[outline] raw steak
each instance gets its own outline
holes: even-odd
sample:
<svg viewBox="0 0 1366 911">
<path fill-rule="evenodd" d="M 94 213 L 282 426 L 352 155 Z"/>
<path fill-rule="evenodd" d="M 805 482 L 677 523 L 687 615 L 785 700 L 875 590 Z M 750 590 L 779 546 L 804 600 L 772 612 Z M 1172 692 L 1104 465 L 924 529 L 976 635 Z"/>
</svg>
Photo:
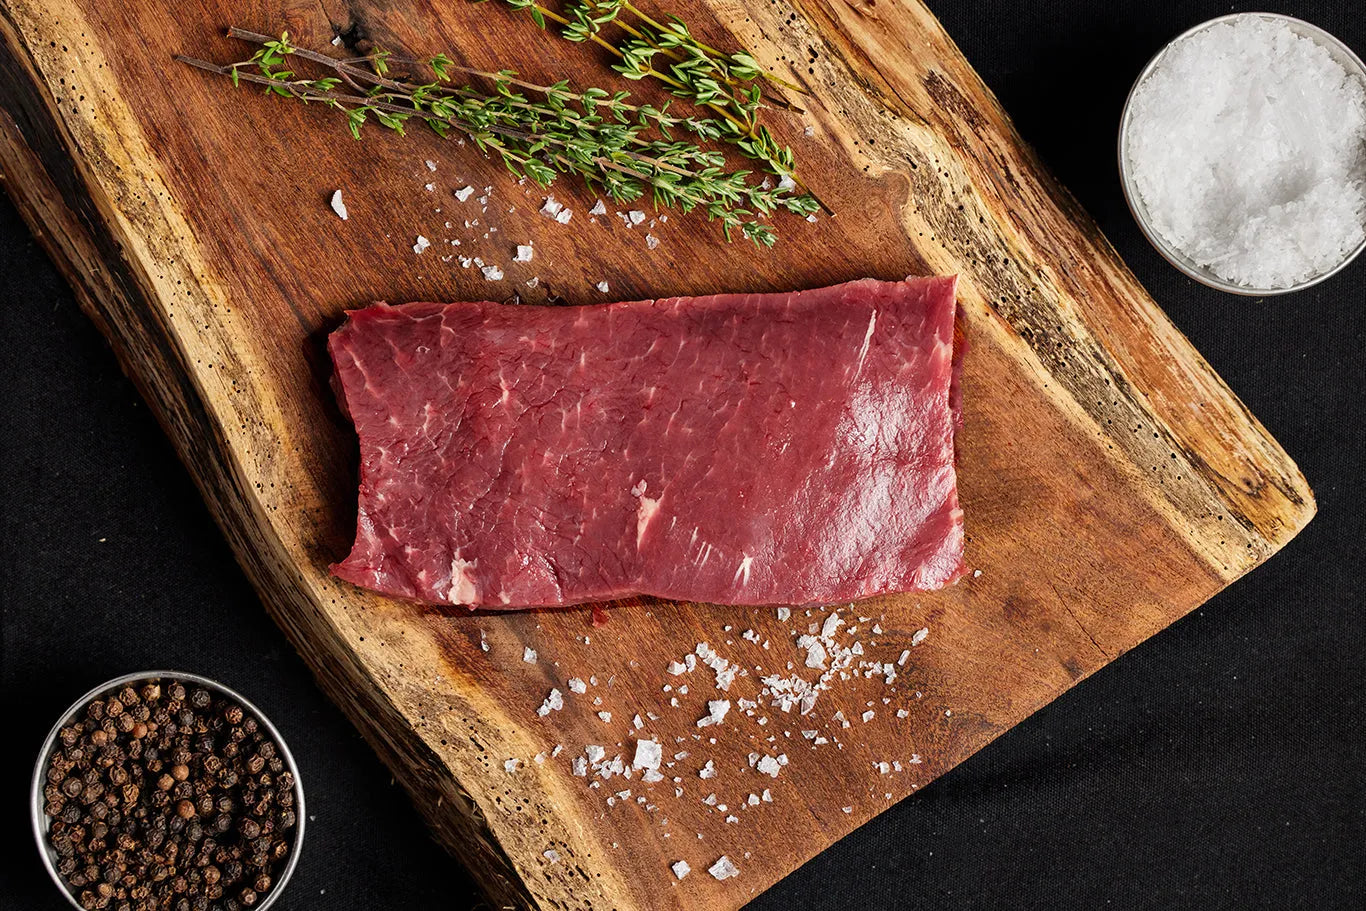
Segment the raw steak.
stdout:
<svg viewBox="0 0 1366 911">
<path fill-rule="evenodd" d="M 356 541 L 349 557 L 332 568 L 338 577 L 388 595 L 432 603 L 498 609 L 569 605 L 644 594 L 673 599 L 752 605 L 845 602 L 887 592 L 936 589 L 957 578 L 964 537 L 953 466 L 956 395 L 954 352 L 955 278 L 861 281 L 806 292 L 678 298 L 570 308 L 477 303 L 377 305 L 353 312 L 328 342 L 343 400 L 361 439 L 361 477 Z"/>
</svg>

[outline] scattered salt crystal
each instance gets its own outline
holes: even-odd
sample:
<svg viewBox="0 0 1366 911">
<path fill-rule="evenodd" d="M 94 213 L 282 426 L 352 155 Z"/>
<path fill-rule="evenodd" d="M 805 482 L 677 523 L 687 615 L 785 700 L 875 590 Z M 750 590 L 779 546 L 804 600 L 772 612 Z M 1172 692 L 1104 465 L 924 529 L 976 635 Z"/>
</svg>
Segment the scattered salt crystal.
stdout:
<svg viewBox="0 0 1366 911">
<path fill-rule="evenodd" d="M 549 695 L 543 703 L 537 710 L 537 714 L 542 717 L 548 715 L 550 711 L 557 711 L 562 709 L 564 704 L 561 692 L 557 689 L 552 688 Z"/>
<path fill-rule="evenodd" d="M 910 655 L 910 650 L 908 649 L 902 651 L 896 662 L 898 666 L 904 666 Z"/>
<path fill-rule="evenodd" d="M 588 213 L 594 216 L 599 216 L 607 214 L 607 210 L 604 202 L 600 199 L 598 199 Z"/>
<path fill-rule="evenodd" d="M 522 660 L 526 663 L 535 663 L 537 660 L 537 652 L 529 647 L 524 647 L 524 651 Z"/>
<path fill-rule="evenodd" d="M 765 755 L 755 765 L 756 770 L 771 777 L 777 777 L 781 769 L 781 765 L 777 758 L 771 756 Z"/>
<path fill-rule="evenodd" d="M 815 129 L 813 125 L 807 125 L 804 129 L 804 136 L 808 137 L 812 137 L 815 133 Z"/>
<path fill-rule="evenodd" d="M 973 577 L 976 578 L 980 577 L 982 574 L 982 569 L 977 569 L 973 571 Z"/>
<path fill-rule="evenodd" d="M 609 283 L 604 280 L 596 283 L 595 287 L 598 291 L 603 293 L 607 293 L 610 289 Z"/>
<path fill-rule="evenodd" d="M 468 185 L 456 191 L 453 193 L 459 202 L 466 202 L 475 191 L 473 187 Z"/>
<path fill-rule="evenodd" d="M 840 626 L 843 622 L 842 618 L 837 613 L 833 613 L 823 622 L 820 634 L 822 638 L 830 638 L 834 636 Z"/>
<path fill-rule="evenodd" d="M 658 769 L 662 759 L 662 748 L 658 742 L 650 739 L 637 740 L 635 753 L 632 764 L 634 768 Z"/>
<path fill-rule="evenodd" d="M 913 634 L 911 641 L 912 646 L 917 646 L 925 641 L 929 634 L 928 628 L 921 628 Z"/>
<path fill-rule="evenodd" d="M 561 224 L 566 224 L 571 220 L 573 212 L 567 208 L 563 208 L 554 216 L 554 220 Z"/>
<path fill-rule="evenodd" d="M 438 169 L 435 162 L 431 160 L 426 160 L 424 163 L 428 170 L 434 172 Z"/>
<path fill-rule="evenodd" d="M 339 34 L 332 39 L 331 44 L 334 46 L 341 46 L 343 43 L 342 37 Z"/>
<path fill-rule="evenodd" d="M 713 778 L 717 775 L 714 765 L 714 761 L 708 760 L 702 769 L 699 769 L 698 776 L 703 779 L 709 779 Z"/>
<path fill-rule="evenodd" d="M 709 869 L 708 871 L 713 877 L 719 881 L 738 876 L 740 871 L 726 855 L 722 855 Z"/>
<path fill-rule="evenodd" d="M 602 746 L 596 745 L 586 745 L 585 752 L 589 762 L 595 764 L 601 762 L 605 756 L 605 750 Z"/>
<path fill-rule="evenodd" d="M 1155 231 L 1197 264 L 1234 283 L 1252 288 L 1283 289 L 1333 269 L 1366 237 L 1366 169 L 1362 169 L 1362 150 L 1366 143 L 1366 83 L 1350 75 L 1322 44 L 1297 34 L 1289 24 L 1250 15 L 1202 29 L 1171 45 L 1133 94 L 1124 153 L 1138 195 Z"/>
<path fill-rule="evenodd" d="M 846 806 L 841 809 L 846 814 L 852 814 L 853 810 L 852 806 Z"/>
<path fill-rule="evenodd" d="M 681 860 L 671 864 L 671 869 L 676 877 L 680 881 L 686 877 L 691 870 L 690 865 L 685 861 Z"/>
<path fill-rule="evenodd" d="M 513 261 L 520 263 L 528 262 L 532 261 L 534 251 L 532 245 L 529 244 L 525 245 L 516 245 L 516 253 Z"/>
<path fill-rule="evenodd" d="M 587 688 L 585 682 L 578 678 L 571 678 L 567 683 L 568 688 L 572 692 L 579 694 L 585 693 Z"/>
<path fill-rule="evenodd" d="M 708 705 L 708 715 L 700 719 L 696 722 L 697 727 L 703 727 L 721 724 L 732 706 L 729 700 L 709 700 Z"/>
<path fill-rule="evenodd" d="M 606 723 L 610 723 L 612 718 L 611 712 L 607 711 L 601 711 L 597 713 L 598 718 Z"/>
<path fill-rule="evenodd" d="M 435 189 L 435 184 L 430 182 L 424 185 L 424 189 L 429 192 L 433 192 Z"/>
<path fill-rule="evenodd" d="M 676 676 L 681 675 L 689 669 L 685 665 L 677 661 L 670 661 L 670 662 L 666 669 L 667 673 Z"/>
<path fill-rule="evenodd" d="M 638 225 L 645 221 L 646 215 L 642 210 L 632 210 L 627 213 L 627 217 L 632 225 Z"/>
<path fill-rule="evenodd" d="M 549 849 L 543 852 L 543 856 L 548 859 L 552 863 L 558 863 L 560 859 L 558 852 L 553 849 Z"/>
<path fill-rule="evenodd" d="M 521 764 L 521 760 L 514 758 L 505 760 L 504 767 L 506 774 L 515 774 Z"/>
<path fill-rule="evenodd" d="M 783 175 L 780 180 L 776 188 L 781 191 L 786 190 L 793 190 L 796 186 L 796 181 L 789 175 Z"/>
<path fill-rule="evenodd" d="M 539 283 L 539 276 L 534 276 L 525 282 L 525 285 L 529 288 L 535 288 Z"/>
<path fill-rule="evenodd" d="M 496 265 L 487 265 L 480 268 L 485 280 L 490 281 L 496 281 L 504 278 L 504 272 Z"/>
<path fill-rule="evenodd" d="M 777 619 L 781 622 L 785 622 L 789 620 L 791 615 L 791 610 L 787 607 L 779 607 L 776 611 Z"/>
<path fill-rule="evenodd" d="M 896 713 L 897 718 L 902 719 L 907 718 L 909 714 L 908 710 L 904 709 L 898 709 Z"/>
<path fill-rule="evenodd" d="M 564 205 L 557 201 L 553 195 L 547 197 L 544 201 L 543 205 L 539 211 L 543 215 L 548 217 L 555 218 L 564 209 Z"/>
<path fill-rule="evenodd" d="M 660 242 L 658 238 L 651 234 L 647 234 L 646 237 L 647 248 L 652 250 L 657 248 Z"/>
<path fill-rule="evenodd" d="M 430 241 L 425 237 L 421 235 L 418 235 L 412 249 L 415 254 L 422 254 L 430 245 Z"/>
<path fill-rule="evenodd" d="M 643 722 L 640 715 L 637 714 L 633 716 L 632 722 L 634 729 L 639 730 L 643 728 Z"/>
<path fill-rule="evenodd" d="M 339 189 L 332 194 L 330 201 L 330 206 L 338 217 L 343 220 L 347 220 L 349 216 L 347 208 L 343 200 L 342 191 Z"/>
</svg>

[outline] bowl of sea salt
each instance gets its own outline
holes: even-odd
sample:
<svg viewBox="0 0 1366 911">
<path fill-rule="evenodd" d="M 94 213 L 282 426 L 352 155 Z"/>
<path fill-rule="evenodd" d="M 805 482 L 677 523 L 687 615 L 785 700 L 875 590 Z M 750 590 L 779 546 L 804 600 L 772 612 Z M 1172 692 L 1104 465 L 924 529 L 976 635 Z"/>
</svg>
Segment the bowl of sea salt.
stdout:
<svg viewBox="0 0 1366 911">
<path fill-rule="evenodd" d="M 1366 66 L 1347 46 L 1315 25 L 1277 14 L 1242 13 L 1209 20 L 1178 36 L 1153 58 L 1138 77 L 1120 118 L 1119 157 L 1121 181 L 1127 202 L 1145 236 L 1160 253 L 1185 274 L 1209 286 L 1237 294 L 1260 296 L 1286 293 L 1315 285 L 1342 270 L 1366 247 Z"/>
</svg>

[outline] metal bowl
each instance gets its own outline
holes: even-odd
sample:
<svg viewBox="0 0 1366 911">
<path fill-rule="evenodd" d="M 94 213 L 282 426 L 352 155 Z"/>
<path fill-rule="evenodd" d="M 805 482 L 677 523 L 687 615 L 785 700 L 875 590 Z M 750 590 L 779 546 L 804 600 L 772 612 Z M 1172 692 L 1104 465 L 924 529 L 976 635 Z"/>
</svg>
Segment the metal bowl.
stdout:
<svg viewBox="0 0 1366 911">
<path fill-rule="evenodd" d="M 1347 267 L 1366 247 L 1366 239 L 1349 253 L 1341 263 L 1327 271 L 1285 288 L 1261 289 L 1233 283 L 1198 264 L 1163 238 L 1152 225 L 1143 201 L 1133 182 L 1126 153 L 1126 143 L 1133 99 L 1137 90 L 1171 48 L 1194 34 L 1219 24 L 1236 22 L 1249 16 L 1284 23 L 1296 34 L 1314 41 L 1325 49 L 1350 74 L 1366 82 L 1366 65 L 1348 46 L 1321 28 L 1290 16 L 1272 13 L 1250 12 L 1221 16 L 1199 24 L 1179 35 L 1160 50 L 1141 71 L 1128 95 L 1122 112 L 1118 140 L 1119 171 L 1125 199 L 1144 236 L 1161 255 L 1184 274 L 1208 286 L 1234 294 L 1260 297 L 1284 294 L 1305 289 L 1324 281 Z"/>
<path fill-rule="evenodd" d="M 267 911 L 284 891 L 296 867 L 303 843 L 306 815 L 302 782 L 296 762 L 283 738 L 263 712 L 241 694 L 223 684 L 197 674 L 165 670 L 154 670 L 123 675 L 97 686 L 76 700 L 56 722 L 43 744 L 36 763 L 31 787 L 30 804 L 33 833 L 45 868 L 71 907 L 81 911 L 81 905 L 57 870 L 57 857 L 47 840 L 50 821 L 44 810 L 43 790 L 49 761 L 57 745 L 61 729 L 78 720 L 88 704 L 95 699 L 108 697 L 129 684 L 139 686 L 150 681 L 170 679 L 201 686 L 237 703 L 263 727 L 276 746 L 285 766 L 294 776 L 294 790 L 297 820 L 291 843 L 291 850 L 283 870 L 254 911 Z"/>
</svg>

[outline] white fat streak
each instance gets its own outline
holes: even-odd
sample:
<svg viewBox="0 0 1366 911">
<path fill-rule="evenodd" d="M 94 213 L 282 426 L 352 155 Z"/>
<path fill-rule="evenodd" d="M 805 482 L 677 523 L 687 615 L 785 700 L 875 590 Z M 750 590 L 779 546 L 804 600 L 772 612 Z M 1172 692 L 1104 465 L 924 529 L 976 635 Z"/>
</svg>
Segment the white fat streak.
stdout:
<svg viewBox="0 0 1366 911">
<path fill-rule="evenodd" d="M 861 376 L 861 371 L 865 361 L 875 329 L 877 316 L 877 312 L 875 309 L 871 315 L 859 355 L 855 377 Z"/>
<path fill-rule="evenodd" d="M 637 547 L 640 547 L 649 524 L 659 509 L 659 500 L 641 495 L 639 498 L 637 514 Z"/>
<path fill-rule="evenodd" d="M 477 567 L 477 559 L 473 561 L 466 561 L 457 556 L 452 560 L 451 569 L 451 582 L 447 599 L 456 604 L 475 604 L 478 600 L 478 589 L 468 571 Z"/>
<path fill-rule="evenodd" d="M 745 555 L 738 567 L 734 577 L 733 582 L 737 582 L 743 586 L 748 584 L 750 579 L 750 568 L 754 558 Z"/>
</svg>

